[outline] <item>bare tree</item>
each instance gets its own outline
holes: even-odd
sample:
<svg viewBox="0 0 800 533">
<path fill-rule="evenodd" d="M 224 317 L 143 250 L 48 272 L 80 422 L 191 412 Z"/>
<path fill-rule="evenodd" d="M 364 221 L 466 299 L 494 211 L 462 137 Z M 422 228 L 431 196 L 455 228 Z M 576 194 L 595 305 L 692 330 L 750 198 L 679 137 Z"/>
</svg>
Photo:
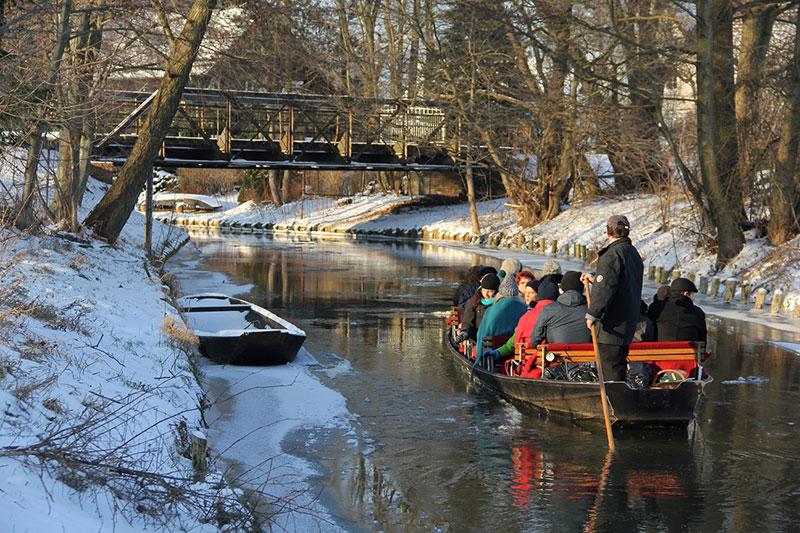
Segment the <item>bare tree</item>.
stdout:
<svg viewBox="0 0 800 533">
<path fill-rule="evenodd" d="M 742 249 L 744 242 L 740 221 L 742 209 L 742 195 L 736 173 L 738 154 L 734 100 L 733 45 L 733 7 L 730 0 L 699 0 L 697 4 L 697 131 L 698 153 L 704 189 L 716 231 L 717 248 L 717 267 L 722 267 Z"/>
<path fill-rule="evenodd" d="M 741 190 L 746 192 L 752 187 L 754 174 L 762 168 L 766 154 L 759 134 L 760 111 L 763 107 L 759 99 L 764 81 L 764 66 L 775 20 L 780 11 L 780 6 L 774 3 L 748 5 L 744 12 L 736 74 L 735 104 L 737 127 L 737 139 L 739 154 L 737 169 Z"/>
<path fill-rule="evenodd" d="M 152 170 L 153 162 L 180 103 L 180 99 L 217 0 L 194 0 L 181 33 L 173 40 L 171 53 L 166 63 L 163 78 L 144 122 L 144 127 L 114 184 L 86 219 L 85 223 L 93 228 L 96 234 L 106 238 L 112 242 L 116 240 L 135 206 L 137 198 Z"/>
<path fill-rule="evenodd" d="M 797 177 L 798 144 L 800 143 L 800 9 L 797 10 L 795 25 L 794 50 L 789 69 L 789 90 L 784 119 L 782 124 L 770 200 L 770 217 L 768 227 L 768 236 L 771 243 L 777 245 L 784 243 L 800 230 L 798 219 L 800 212 L 800 184 Z"/>
<path fill-rule="evenodd" d="M 45 117 L 47 111 L 46 103 L 55 87 L 58 77 L 59 69 L 70 35 L 70 19 L 73 7 L 72 0 L 62 0 L 60 4 L 60 11 L 58 15 L 58 23 L 52 51 L 50 55 L 47 74 L 43 86 L 44 92 L 43 101 L 38 111 L 38 116 L 27 134 L 28 144 L 28 152 L 24 174 L 24 183 L 21 203 L 16 221 L 16 227 L 23 229 L 33 226 L 37 221 L 34 211 L 34 196 L 38 182 L 38 172 L 44 134 L 48 124 Z"/>
</svg>

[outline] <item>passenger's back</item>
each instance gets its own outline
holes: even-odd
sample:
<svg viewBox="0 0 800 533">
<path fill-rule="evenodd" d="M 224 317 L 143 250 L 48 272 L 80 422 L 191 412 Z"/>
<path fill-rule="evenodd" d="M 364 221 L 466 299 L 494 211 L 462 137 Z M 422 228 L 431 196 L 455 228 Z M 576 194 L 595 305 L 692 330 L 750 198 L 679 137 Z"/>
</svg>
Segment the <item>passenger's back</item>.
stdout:
<svg viewBox="0 0 800 533">
<path fill-rule="evenodd" d="M 581 343 L 592 342 L 590 330 L 586 326 L 587 301 L 584 295 L 575 290 L 568 290 L 559 296 L 554 303 L 542 309 L 537 319 L 531 338 L 533 347 L 545 341 L 549 343 Z"/>
</svg>

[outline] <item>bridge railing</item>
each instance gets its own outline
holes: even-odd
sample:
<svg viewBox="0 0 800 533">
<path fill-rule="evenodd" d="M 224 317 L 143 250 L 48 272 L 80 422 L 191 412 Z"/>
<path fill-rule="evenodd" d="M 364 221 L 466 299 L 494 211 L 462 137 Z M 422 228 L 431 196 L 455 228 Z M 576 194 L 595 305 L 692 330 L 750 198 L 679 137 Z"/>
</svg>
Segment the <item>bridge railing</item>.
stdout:
<svg viewBox="0 0 800 533">
<path fill-rule="evenodd" d="M 288 158 L 302 156 L 307 152 L 326 152 L 338 157 L 352 158 L 368 152 L 393 151 L 395 157 L 406 159 L 409 146 L 430 147 L 441 151 L 456 144 L 457 128 L 452 124 L 444 107 L 398 100 L 361 99 L 331 96 L 230 92 L 202 89 L 187 89 L 168 132 L 168 138 L 175 144 L 205 143 L 220 158 L 229 157 L 245 147 L 256 144 Z M 124 92 L 119 94 L 119 102 L 130 102 L 130 109 L 140 105 L 135 114 L 126 116 L 124 106 L 121 112 L 105 114 L 105 129 L 102 124 L 98 131 L 112 132 L 119 139 L 133 140 L 145 123 L 147 93 Z"/>
</svg>

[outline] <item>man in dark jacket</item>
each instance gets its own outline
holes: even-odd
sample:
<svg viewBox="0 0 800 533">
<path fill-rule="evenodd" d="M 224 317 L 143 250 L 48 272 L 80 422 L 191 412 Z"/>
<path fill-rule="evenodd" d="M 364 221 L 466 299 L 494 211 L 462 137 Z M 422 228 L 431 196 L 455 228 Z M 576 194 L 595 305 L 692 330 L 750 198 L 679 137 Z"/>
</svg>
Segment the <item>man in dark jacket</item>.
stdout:
<svg viewBox="0 0 800 533">
<path fill-rule="evenodd" d="M 648 310 L 648 316 L 653 322 L 655 326 L 656 340 L 661 341 L 696 341 L 707 342 L 707 333 L 705 315 L 703 311 L 692 302 L 692 294 L 699 292 L 691 280 L 684 278 L 676 278 L 670 286 L 670 295 L 666 300 L 652 304 Z"/>
<path fill-rule="evenodd" d="M 587 326 L 591 329 L 596 324 L 598 352 L 605 381 L 624 381 L 626 377 L 628 348 L 633 338 L 639 318 L 643 276 L 643 263 L 641 257 L 629 238 L 630 225 L 627 218 L 621 215 L 612 215 L 607 221 L 607 234 L 609 242 L 598 254 L 598 263 L 595 275 L 584 274 L 581 279 L 588 279 L 593 285 L 591 291 L 591 304 L 585 317 Z"/>
<path fill-rule="evenodd" d="M 580 280 L 581 273 L 573 271 L 568 271 L 563 276 L 561 283 L 562 294 L 558 297 L 554 303 L 542 309 L 536 321 L 531 337 L 531 345 L 536 346 L 546 340 L 549 343 L 580 343 L 591 342 L 590 332 L 586 329 L 584 318 L 587 311 L 586 299 L 583 293 L 583 285 Z"/>
</svg>

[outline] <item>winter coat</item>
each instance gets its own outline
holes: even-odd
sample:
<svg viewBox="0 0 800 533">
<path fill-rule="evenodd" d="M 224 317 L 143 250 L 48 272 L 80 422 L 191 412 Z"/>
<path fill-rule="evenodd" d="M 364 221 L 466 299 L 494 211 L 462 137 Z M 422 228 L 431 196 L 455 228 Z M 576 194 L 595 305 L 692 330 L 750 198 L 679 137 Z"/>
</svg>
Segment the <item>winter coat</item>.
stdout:
<svg viewBox="0 0 800 533">
<path fill-rule="evenodd" d="M 459 307 L 463 312 L 468 301 L 480 290 L 480 283 L 477 281 L 470 284 L 464 283 L 458 288 L 453 300 L 455 305 Z"/>
<path fill-rule="evenodd" d="M 528 308 L 524 303 L 515 298 L 509 297 L 505 297 L 496 302 L 486 310 L 477 332 L 476 339 L 478 339 L 478 354 L 482 353 L 482 343 L 480 340 L 487 337 L 492 337 L 509 335 L 513 334 L 521 316 L 523 316 Z"/>
<path fill-rule="evenodd" d="M 666 300 L 652 304 L 648 310 L 648 316 L 653 322 L 655 326 L 656 340 L 661 341 L 707 341 L 707 333 L 705 317 L 705 313 L 698 307 L 693 302 L 689 297 L 682 295 L 677 296 L 671 296 Z"/>
<path fill-rule="evenodd" d="M 597 329 L 597 341 L 602 344 L 627 345 L 632 341 L 639 320 L 643 275 L 643 263 L 641 257 L 629 238 L 623 237 L 612 242 L 600 251 L 595 279 L 591 289 L 591 305 L 587 314 L 599 320 L 601 325 Z"/>
<path fill-rule="evenodd" d="M 529 309 L 519 320 L 513 337 L 509 338 L 506 344 L 497 349 L 501 356 L 505 357 L 513 354 L 515 349 L 515 344 L 524 343 L 531 346 L 531 335 L 539 315 L 543 308 L 553 303 L 556 300 L 541 300 L 536 302 L 535 307 Z"/>
<path fill-rule="evenodd" d="M 477 332 L 485 312 L 488 306 L 484 305 L 481 301 L 482 295 L 479 289 L 466 303 L 462 317 L 461 330 L 465 332 L 469 339 L 475 340 Z"/>
<path fill-rule="evenodd" d="M 586 325 L 587 299 L 577 291 L 569 290 L 560 295 L 554 303 L 541 310 L 531 335 L 531 344 L 535 346 L 540 344 L 545 340 L 549 343 L 581 343 L 592 342 L 591 334 Z"/>
<path fill-rule="evenodd" d="M 463 310 L 465 304 L 470 297 L 472 297 L 480 285 L 479 271 L 484 267 L 478 266 L 473 266 L 468 270 L 464 279 L 455 291 L 453 298 L 453 305 L 457 306 Z"/>
</svg>

